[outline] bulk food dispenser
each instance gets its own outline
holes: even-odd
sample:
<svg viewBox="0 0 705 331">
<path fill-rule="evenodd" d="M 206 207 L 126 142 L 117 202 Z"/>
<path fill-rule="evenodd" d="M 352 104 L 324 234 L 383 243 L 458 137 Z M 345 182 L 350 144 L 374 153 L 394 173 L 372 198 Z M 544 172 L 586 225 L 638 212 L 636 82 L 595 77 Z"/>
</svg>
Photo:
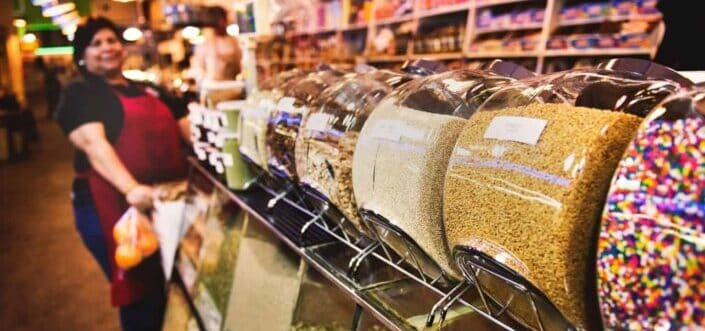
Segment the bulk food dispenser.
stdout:
<svg viewBox="0 0 705 331">
<path fill-rule="evenodd" d="M 371 114 L 360 133 L 353 160 L 353 188 L 362 218 L 377 238 L 431 279 L 445 283 L 449 277 L 459 277 L 445 243 L 442 219 L 442 192 L 445 169 L 457 136 L 467 120 L 485 99 L 504 86 L 514 81 L 513 77 L 525 77 L 533 74 L 523 68 L 508 62 L 497 62 L 482 70 L 460 70 L 432 75 L 408 83 L 382 100 Z"/>
<path fill-rule="evenodd" d="M 353 240 L 358 240 L 361 232 L 367 232 L 358 215 L 352 187 L 352 160 L 360 130 L 374 107 L 387 95 L 410 80 L 413 76 L 386 70 L 372 70 L 361 74 L 349 74 L 340 82 L 327 89 L 319 98 L 319 107 L 313 108 L 304 120 L 296 142 L 296 161 L 300 184 L 306 193 L 309 201 L 318 210 L 325 209 L 327 217 L 335 223 L 339 223 L 346 234 Z"/>
<path fill-rule="evenodd" d="M 692 91 L 679 93 L 668 99 L 651 113 L 642 124 L 621 160 L 614 176 L 602 217 L 597 254 L 597 280 L 599 301 L 605 329 L 696 329 L 705 324 L 705 281 L 705 146 L 705 88 L 699 88 Z"/>
<path fill-rule="evenodd" d="M 325 66 L 318 70 L 298 80 L 288 82 L 282 97 L 278 101 L 274 110 L 269 114 L 266 135 L 266 152 L 268 169 L 275 177 L 292 182 L 298 182 L 295 159 L 295 143 L 302 120 L 312 107 L 316 106 L 315 102 L 320 93 L 328 87 L 341 79 L 344 73 Z"/>
<path fill-rule="evenodd" d="M 458 266 L 469 281 L 474 282 L 496 308 L 495 312 L 506 312 L 519 322 L 532 329 L 593 328 L 597 319 L 594 280 L 595 233 L 610 179 L 623 152 L 646 114 L 679 87 L 678 83 L 667 79 L 647 79 L 650 69 L 643 73 L 624 62 L 614 61 L 602 68 L 574 70 L 517 82 L 494 94 L 466 124 L 455 145 L 446 176 L 444 194 L 444 221 L 448 245 L 453 251 Z"/>
</svg>

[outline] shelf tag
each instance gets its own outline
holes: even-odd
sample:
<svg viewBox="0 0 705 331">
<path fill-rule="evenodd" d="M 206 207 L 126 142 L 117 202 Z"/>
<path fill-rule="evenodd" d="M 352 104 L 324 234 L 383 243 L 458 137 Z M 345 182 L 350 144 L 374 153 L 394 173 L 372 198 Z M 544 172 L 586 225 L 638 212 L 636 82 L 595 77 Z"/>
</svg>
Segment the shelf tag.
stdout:
<svg viewBox="0 0 705 331">
<path fill-rule="evenodd" d="M 386 140 L 397 142 L 401 140 L 405 126 L 397 120 L 381 120 L 374 123 L 374 125 L 371 130 L 373 137 Z"/>
<path fill-rule="evenodd" d="M 484 135 L 484 139 L 495 139 L 509 141 L 513 141 L 532 145 L 536 145 L 541 135 L 547 124 L 546 120 L 525 117 L 507 116 L 496 116 L 491 122 Z"/>
<path fill-rule="evenodd" d="M 330 128 L 330 124 L 333 120 L 333 116 L 329 114 L 321 113 L 314 113 L 309 117 L 305 127 L 307 130 L 323 132 Z"/>
<path fill-rule="evenodd" d="M 233 165 L 233 156 L 230 154 L 226 153 L 222 153 L 221 156 L 222 161 L 225 166 L 228 167 L 232 167 Z"/>
</svg>

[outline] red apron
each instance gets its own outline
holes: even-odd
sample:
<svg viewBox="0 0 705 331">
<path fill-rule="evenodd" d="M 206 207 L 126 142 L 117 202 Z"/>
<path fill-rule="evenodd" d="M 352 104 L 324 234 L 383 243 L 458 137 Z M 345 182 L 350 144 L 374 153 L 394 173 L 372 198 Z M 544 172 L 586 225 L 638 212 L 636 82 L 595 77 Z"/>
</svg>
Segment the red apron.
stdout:
<svg viewBox="0 0 705 331">
<path fill-rule="evenodd" d="M 151 184 L 185 178 L 187 171 L 187 163 L 181 152 L 181 136 L 177 122 L 166 105 L 147 91 L 142 95 L 134 97 L 127 97 L 116 91 L 124 112 L 124 121 L 122 129 L 113 146 L 118 156 L 128 170 L 140 183 Z M 116 244 L 112 235 L 113 226 L 129 206 L 122 194 L 92 168 L 78 175 L 87 179 L 105 238 L 111 270 L 111 299 L 113 306 L 121 306 L 134 303 L 153 291 L 162 291 L 164 287 L 164 278 L 158 251 L 139 265 L 127 271 L 118 268 L 114 259 Z"/>
</svg>

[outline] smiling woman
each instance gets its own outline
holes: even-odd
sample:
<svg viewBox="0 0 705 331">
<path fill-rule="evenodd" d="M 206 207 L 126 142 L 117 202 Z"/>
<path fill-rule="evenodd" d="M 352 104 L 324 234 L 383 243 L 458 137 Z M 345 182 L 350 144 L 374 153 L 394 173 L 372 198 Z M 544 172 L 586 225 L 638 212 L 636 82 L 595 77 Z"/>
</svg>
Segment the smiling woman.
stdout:
<svg viewBox="0 0 705 331">
<path fill-rule="evenodd" d="M 154 87 L 136 83 L 125 78 L 121 72 L 126 52 L 116 26 L 109 20 L 100 17 L 88 19 L 77 28 L 74 41 L 74 61 L 82 75 L 80 79 L 69 84 L 63 92 L 57 111 L 60 126 L 76 148 L 75 166 L 76 176 L 73 185 L 73 204 L 77 228 L 86 246 L 96 259 L 111 282 L 112 304 L 120 307 L 120 317 L 123 330 L 159 330 L 165 306 L 164 282 L 158 253 L 144 259 L 142 263 L 128 270 L 120 269 L 115 262 L 116 243 L 111 234 L 113 227 L 124 212 L 130 207 L 145 210 L 151 207 L 153 195 L 152 184 L 185 178 L 187 168 L 185 159 L 181 152 L 182 143 L 190 136 L 185 104 Z"/>
</svg>

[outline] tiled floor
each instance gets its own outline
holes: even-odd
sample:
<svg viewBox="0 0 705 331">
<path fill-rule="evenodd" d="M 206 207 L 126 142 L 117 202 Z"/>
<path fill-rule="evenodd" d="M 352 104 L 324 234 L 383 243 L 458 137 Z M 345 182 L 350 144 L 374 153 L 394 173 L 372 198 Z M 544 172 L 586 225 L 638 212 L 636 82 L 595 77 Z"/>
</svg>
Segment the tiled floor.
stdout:
<svg viewBox="0 0 705 331">
<path fill-rule="evenodd" d="M 0 166 L 0 330 L 119 330 L 117 310 L 110 306 L 108 283 L 97 265 L 82 244 L 75 229 L 69 198 L 69 192 L 72 175 L 72 150 L 55 123 L 40 120 L 41 145 L 35 148 L 29 160 Z"/>
</svg>

